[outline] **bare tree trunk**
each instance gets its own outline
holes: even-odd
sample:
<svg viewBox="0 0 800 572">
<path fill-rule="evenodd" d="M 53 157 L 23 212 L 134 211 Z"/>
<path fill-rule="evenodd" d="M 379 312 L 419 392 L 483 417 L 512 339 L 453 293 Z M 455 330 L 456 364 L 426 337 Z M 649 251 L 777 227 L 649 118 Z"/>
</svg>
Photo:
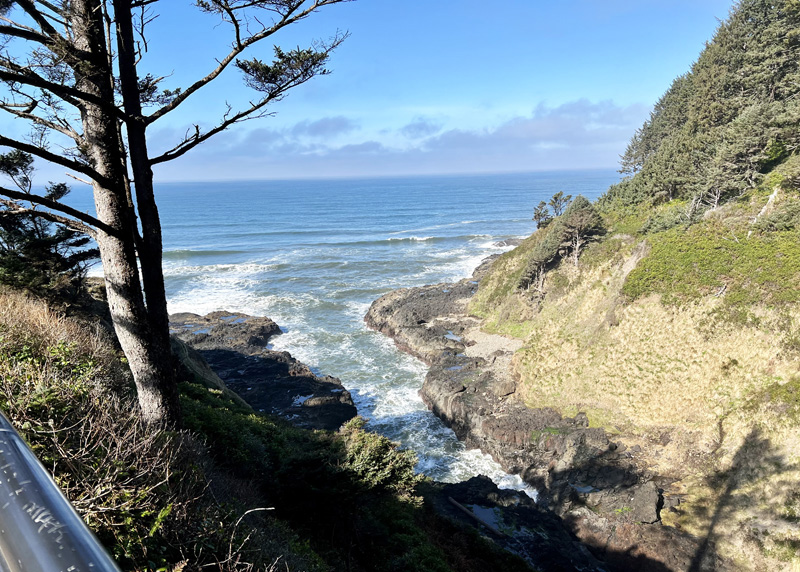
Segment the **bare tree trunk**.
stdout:
<svg viewBox="0 0 800 572">
<path fill-rule="evenodd" d="M 179 422 L 179 410 L 168 336 L 157 333 L 151 326 L 139 276 L 135 246 L 138 241 L 135 212 L 129 204 L 125 183 L 126 178 L 124 157 L 120 157 L 119 138 L 119 124 L 109 108 L 98 103 L 84 102 L 81 108 L 82 122 L 90 153 L 89 159 L 103 179 L 92 182 L 98 219 L 115 230 L 114 234 L 98 231 L 97 240 L 102 260 L 109 306 L 117 336 L 128 361 L 136 386 L 143 417 L 149 422 L 173 424 Z M 70 15 L 76 47 L 84 52 L 84 62 L 75 66 L 77 87 L 104 102 L 114 103 L 114 87 L 111 80 L 102 12 L 101 0 L 73 0 Z"/>
<path fill-rule="evenodd" d="M 141 222 L 142 234 L 138 249 L 143 287 L 153 342 L 165 363 L 172 359 L 169 335 L 169 321 L 162 264 L 163 248 L 160 219 L 154 194 L 153 175 L 149 160 L 146 138 L 146 126 L 142 112 L 137 75 L 135 43 L 132 15 L 131 0 L 114 0 L 117 35 L 120 86 L 125 110 L 130 119 L 126 124 L 130 157 L 136 201 Z M 162 391 L 170 406 L 173 418 L 179 414 L 179 397 L 174 375 L 163 384 Z"/>
<path fill-rule="evenodd" d="M 579 263 L 579 259 L 580 251 L 582 247 L 583 243 L 580 233 L 576 230 L 573 240 L 572 250 L 573 264 L 577 267 Z"/>
</svg>

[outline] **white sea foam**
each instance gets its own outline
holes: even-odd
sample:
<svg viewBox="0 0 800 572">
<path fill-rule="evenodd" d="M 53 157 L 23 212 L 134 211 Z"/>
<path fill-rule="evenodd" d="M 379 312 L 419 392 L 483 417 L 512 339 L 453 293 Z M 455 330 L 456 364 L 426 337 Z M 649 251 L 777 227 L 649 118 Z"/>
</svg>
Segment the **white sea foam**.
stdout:
<svg viewBox="0 0 800 572">
<path fill-rule="evenodd" d="M 344 303 L 347 308 L 347 313 L 351 316 L 357 319 L 358 322 L 361 322 L 371 306 L 372 302 L 348 301 Z"/>
<path fill-rule="evenodd" d="M 394 235 L 411 233 L 424 232 L 428 231 L 454 227 L 465 224 L 475 224 L 483 221 L 472 221 L 468 220 L 466 221 L 462 221 L 442 224 L 421 228 L 402 230 L 389 233 L 390 235 Z"/>
<path fill-rule="evenodd" d="M 235 274 L 241 276 L 252 276 L 270 272 L 282 266 L 276 263 L 253 263 L 231 264 L 199 265 L 184 265 L 172 260 L 171 262 L 164 265 L 163 270 L 165 277 L 178 276 L 182 276 L 188 274 L 196 274 L 206 276 L 211 279 L 219 275 Z"/>
<path fill-rule="evenodd" d="M 406 241 L 419 242 L 423 242 L 435 239 L 435 236 L 424 236 L 420 237 L 416 236 L 411 236 L 409 237 L 390 237 L 387 241 Z"/>
</svg>

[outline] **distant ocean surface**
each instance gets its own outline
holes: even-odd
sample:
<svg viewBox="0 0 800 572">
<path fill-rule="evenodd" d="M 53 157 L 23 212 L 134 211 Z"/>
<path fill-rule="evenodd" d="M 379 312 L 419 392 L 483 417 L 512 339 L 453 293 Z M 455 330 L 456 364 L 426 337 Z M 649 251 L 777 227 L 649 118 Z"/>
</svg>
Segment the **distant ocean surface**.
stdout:
<svg viewBox="0 0 800 572">
<path fill-rule="evenodd" d="M 514 484 L 491 459 L 477 451 L 467 451 L 425 406 L 417 394 L 427 369 L 422 363 L 396 349 L 390 340 L 365 328 L 363 318 L 371 302 L 389 290 L 455 280 L 468 276 L 484 257 L 508 250 L 495 244 L 507 238 L 528 236 L 534 229 L 533 207 L 558 191 L 594 199 L 620 178 L 613 170 L 498 175 L 295 181 L 177 183 L 156 186 L 164 234 L 164 267 L 170 312 L 205 313 L 220 309 L 269 316 L 285 330 L 274 342 L 274 349 L 285 350 L 320 373 L 339 377 L 352 394 L 361 415 L 370 420 L 368 427 L 418 452 L 419 470 L 434 478 L 453 483 L 483 473 L 504 484 Z M 93 212 L 88 188 L 76 188 L 70 196 L 71 205 Z"/>
</svg>

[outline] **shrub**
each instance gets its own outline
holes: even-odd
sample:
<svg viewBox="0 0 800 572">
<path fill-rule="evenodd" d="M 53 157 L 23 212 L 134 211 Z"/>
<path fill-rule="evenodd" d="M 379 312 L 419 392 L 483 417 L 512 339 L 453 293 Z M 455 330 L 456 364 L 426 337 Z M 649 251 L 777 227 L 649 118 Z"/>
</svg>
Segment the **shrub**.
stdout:
<svg viewBox="0 0 800 572">
<path fill-rule="evenodd" d="M 703 296 L 724 294 L 726 306 L 735 307 L 761 303 L 770 306 L 778 306 L 800 300 L 800 291 L 795 286 L 800 276 L 800 236 L 796 231 L 771 233 L 763 236 L 735 237 L 722 225 L 709 222 L 686 230 L 676 229 L 650 237 L 651 251 L 629 275 L 623 287 L 623 293 L 634 299 L 653 293 L 662 294 L 665 303 L 678 304 L 698 299 Z"/>
<path fill-rule="evenodd" d="M 316 556 L 301 545 L 289 530 L 262 515 L 250 515 L 243 524 L 237 524 L 249 507 L 237 503 L 220 504 L 215 498 L 209 474 L 215 472 L 204 445 L 188 432 L 165 432 L 141 422 L 127 380 L 129 376 L 105 331 L 78 324 L 47 308 L 45 304 L 15 293 L 0 292 L 0 406 L 104 545 L 125 569 L 176 569 L 214 565 L 219 570 L 244 570 L 248 564 L 267 570 L 278 557 L 302 569 L 320 570 Z M 256 542 L 259 550 L 251 551 Z"/>
</svg>

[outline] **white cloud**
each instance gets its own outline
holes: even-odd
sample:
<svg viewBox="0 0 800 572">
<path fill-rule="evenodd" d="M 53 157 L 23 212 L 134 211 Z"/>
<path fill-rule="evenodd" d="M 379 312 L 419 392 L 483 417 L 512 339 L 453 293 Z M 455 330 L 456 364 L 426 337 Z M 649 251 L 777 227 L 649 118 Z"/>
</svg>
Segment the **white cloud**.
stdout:
<svg viewBox="0 0 800 572">
<path fill-rule="evenodd" d="M 649 109 L 643 105 L 620 106 L 610 101 L 593 102 L 581 99 L 556 106 L 538 104 L 529 115 L 513 117 L 497 125 L 476 129 L 450 129 L 442 132 L 442 126 L 430 117 L 416 117 L 399 130 L 408 146 L 398 147 L 392 132 L 359 130 L 357 120 L 340 116 L 302 122 L 284 129 L 259 128 L 243 132 L 226 134 L 224 139 L 214 141 L 172 165 L 161 167 L 158 173 L 165 180 L 201 178 L 264 178 L 374 176 L 385 175 L 518 171 L 595 168 L 614 168 L 630 137 L 645 118 Z"/>
</svg>

